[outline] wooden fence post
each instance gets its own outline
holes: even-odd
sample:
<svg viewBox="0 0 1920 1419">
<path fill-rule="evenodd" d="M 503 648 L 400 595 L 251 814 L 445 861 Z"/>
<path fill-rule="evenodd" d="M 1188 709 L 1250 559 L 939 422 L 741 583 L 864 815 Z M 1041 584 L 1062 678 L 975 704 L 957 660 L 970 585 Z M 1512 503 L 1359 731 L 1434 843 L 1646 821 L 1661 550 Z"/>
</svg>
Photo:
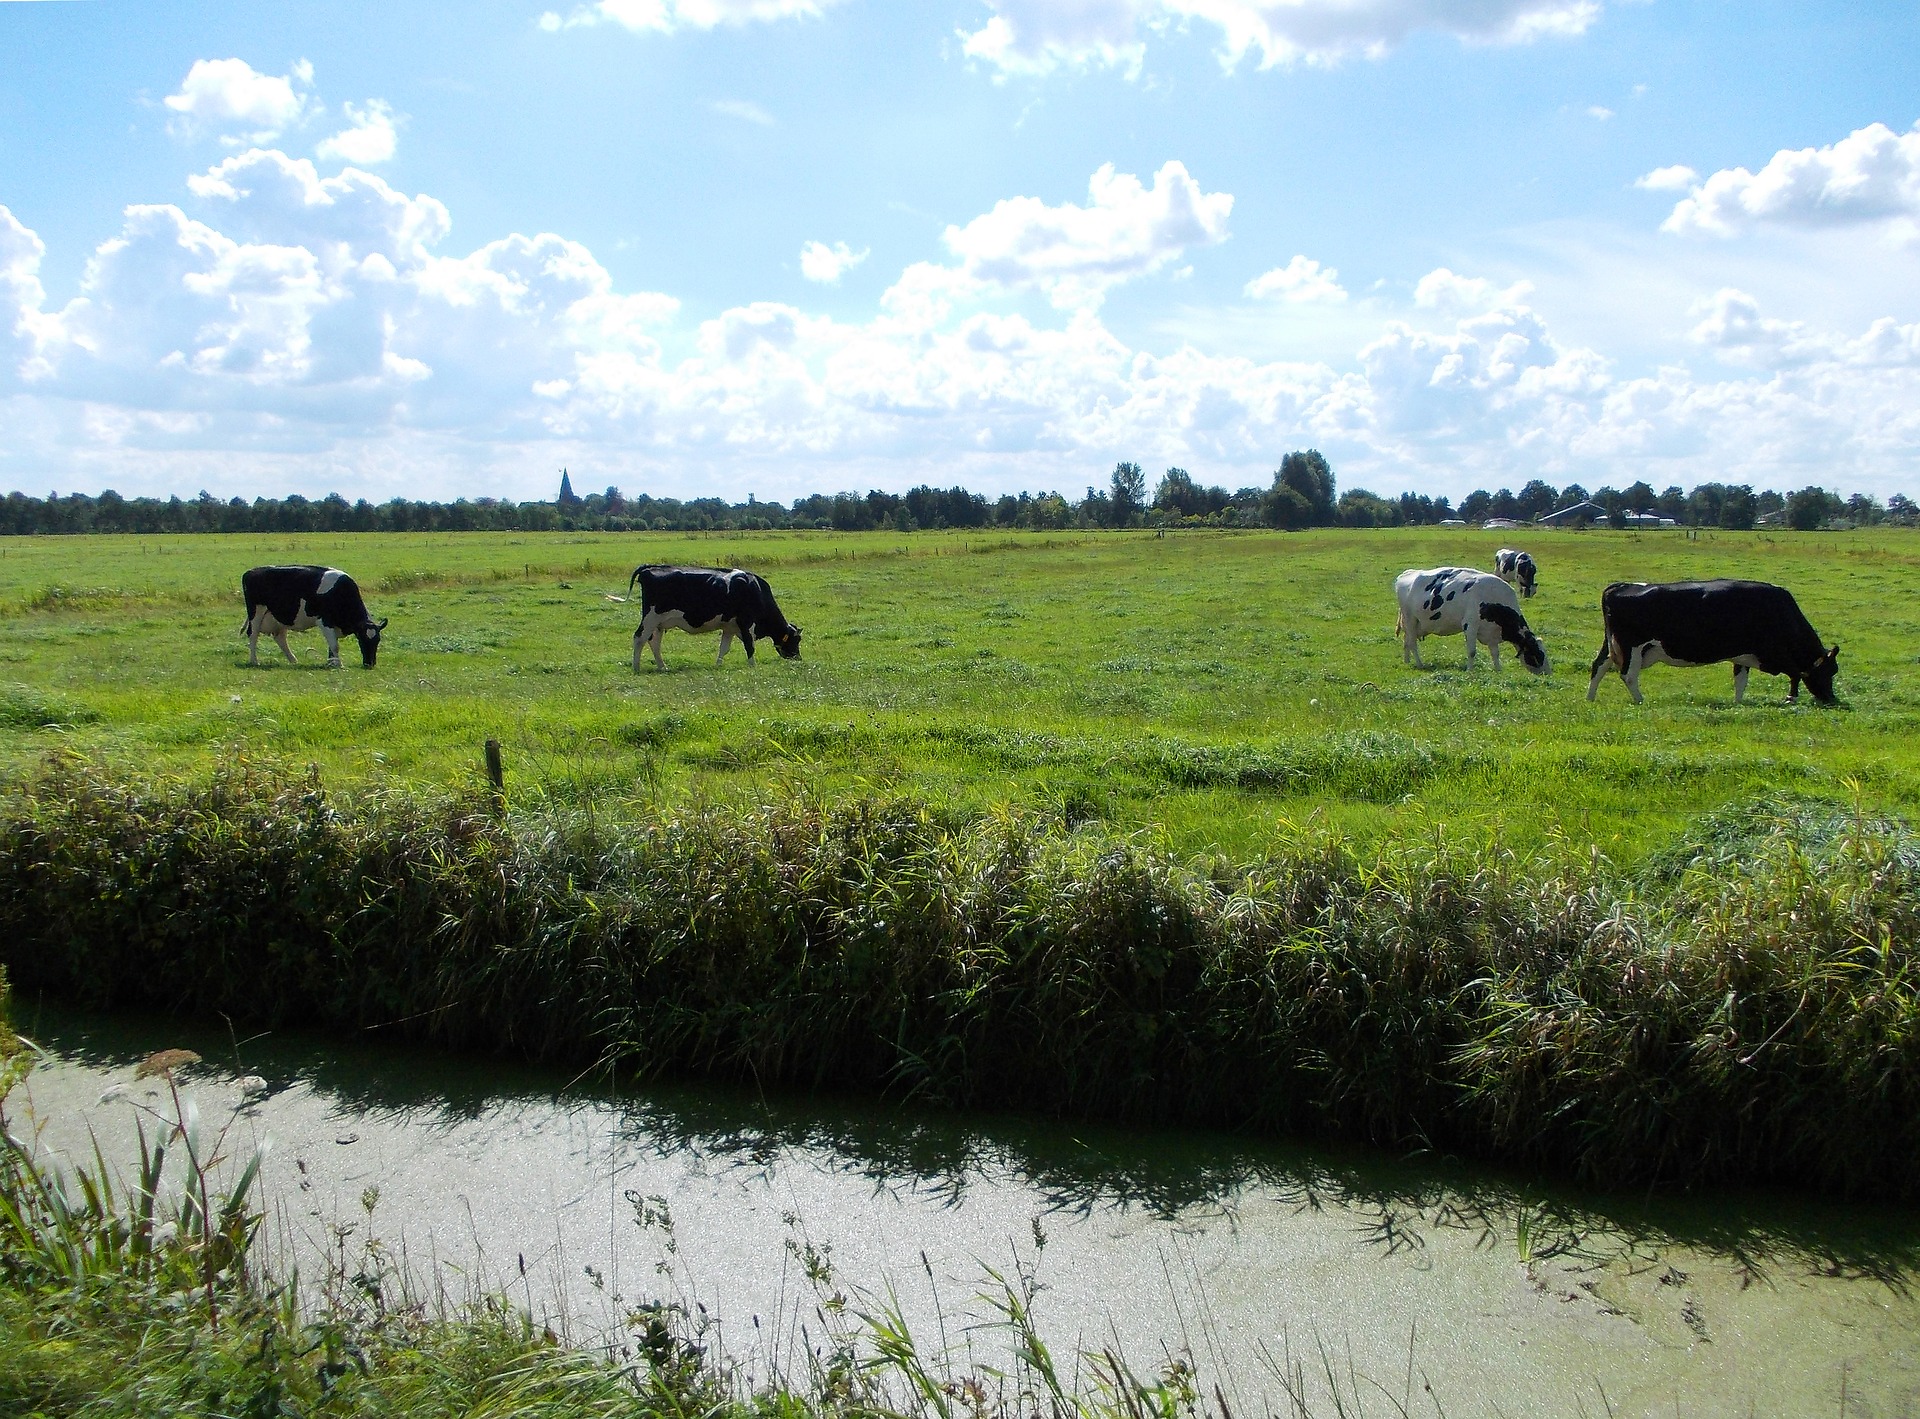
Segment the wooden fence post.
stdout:
<svg viewBox="0 0 1920 1419">
<path fill-rule="evenodd" d="M 484 749 L 486 769 L 496 812 L 504 811 L 504 769 L 500 743 L 497 739 L 489 738 L 485 742 Z"/>
</svg>

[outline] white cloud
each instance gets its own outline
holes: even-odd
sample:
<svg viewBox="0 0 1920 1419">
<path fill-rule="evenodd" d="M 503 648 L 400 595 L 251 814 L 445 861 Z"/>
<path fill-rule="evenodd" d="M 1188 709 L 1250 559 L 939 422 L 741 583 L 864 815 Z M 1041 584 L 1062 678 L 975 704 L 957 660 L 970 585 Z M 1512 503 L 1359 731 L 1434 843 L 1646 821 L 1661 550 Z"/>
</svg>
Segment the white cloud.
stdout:
<svg viewBox="0 0 1920 1419">
<path fill-rule="evenodd" d="M 191 180 L 195 210 L 136 205 L 90 259 L 76 299 L 47 311 L 40 238 L 0 208 L 0 410 L 10 432 L 0 468 L 58 466 L 125 491 L 191 489 L 543 496 L 510 470 L 567 461 L 664 488 L 785 496 L 858 481 L 896 487 L 929 474 L 983 488 L 1071 486 L 1120 457 L 1182 465 L 1230 486 L 1264 478 L 1278 449 L 1313 444 L 1330 453 L 1344 484 L 1457 492 L 1541 476 L 1555 482 L 1821 481 L 1843 466 L 1852 484 L 1885 492 L 1910 485 L 1912 448 L 1920 445 L 1920 325 L 1883 319 L 1837 332 L 1767 316 L 1750 295 L 1725 289 L 1692 312 L 1693 355 L 1707 375 L 1672 357 L 1652 375 L 1623 377 L 1604 352 L 1555 335 L 1526 286 L 1439 268 L 1347 358 L 1255 361 L 1178 342 L 1160 351 L 1124 340 L 1101 321 L 1094 296 L 1119 279 L 1178 266 L 1178 251 L 1224 237 L 1228 206 L 1170 163 L 1151 186 L 1102 170 L 1086 207 L 1016 199 L 948 232 L 953 264 L 910 265 L 867 319 L 842 320 L 766 300 L 687 318 L 669 294 L 621 291 L 587 248 L 556 234 L 508 234 L 463 254 L 443 252 L 452 225 L 442 204 L 356 169 L 323 179 L 310 162 L 263 149 L 232 157 Z M 1256 282 L 1281 299 L 1336 278 L 1303 256 Z M 1072 288 L 1057 312 L 978 309 L 980 297 Z"/>
<path fill-rule="evenodd" d="M 1591 105 L 1585 111 L 1587 116 L 1599 122 L 1605 122 L 1616 116 L 1613 109 L 1600 105 Z"/>
<path fill-rule="evenodd" d="M 1244 294 L 1257 299 L 1279 299 L 1292 303 L 1343 303 L 1349 294 L 1339 285 L 1337 269 L 1325 267 L 1302 254 L 1296 254 L 1286 267 L 1273 268 L 1246 284 Z"/>
<path fill-rule="evenodd" d="M 178 91 L 162 101 L 174 114 L 169 126 L 179 136 L 190 138 L 218 132 L 222 141 L 235 145 L 271 142 L 305 115 L 311 98 L 300 90 L 312 86 L 313 68 L 305 59 L 295 64 L 287 76 L 261 74 L 239 58 L 196 60 Z"/>
<path fill-rule="evenodd" d="M 1228 193 L 1204 193 L 1180 161 L 1168 161 L 1155 174 L 1149 189 L 1135 175 L 1117 173 L 1111 164 L 1103 165 L 1089 180 L 1089 204 L 1051 206 L 1032 196 L 1005 199 L 963 227 L 948 226 L 944 242 L 961 263 L 950 275 L 950 284 L 1044 291 L 1057 307 L 1097 306 L 1111 287 L 1159 270 L 1178 260 L 1189 248 L 1224 242 L 1234 198 Z"/>
<path fill-rule="evenodd" d="M 1899 135 L 1877 122 L 1828 147 L 1778 151 L 1757 174 L 1741 167 L 1716 171 L 1677 204 L 1663 225 L 1663 230 L 1725 236 L 1766 224 L 1814 227 L 1920 217 L 1920 125 Z"/>
<path fill-rule="evenodd" d="M 809 241 L 802 249 L 800 263 L 803 276 L 810 281 L 828 284 L 836 284 L 845 273 L 863 262 L 869 254 L 869 248 L 855 252 L 843 241 L 829 247 L 820 241 Z"/>
<path fill-rule="evenodd" d="M 315 149 L 316 155 L 323 160 L 337 160 L 358 165 L 370 165 L 388 161 L 395 155 L 397 138 L 395 117 L 388 103 L 374 98 L 363 107 L 349 103 L 344 106 L 346 115 L 352 126 L 324 139 Z"/>
<path fill-rule="evenodd" d="M 1602 12 L 1599 0 L 985 0 L 992 14 L 978 30 L 962 34 L 966 54 L 994 65 L 1002 74 L 1043 74 L 1058 68 L 1107 67 L 1139 72 L 1148 34 L 1199 23 L 1219 34 L 1221 63 L 1230 69 L 1257 52 L 1259 68 L 1298 63 L 1331 64 L 1354 55 L 1377 57 L 1419 30 L 1445 33 L 1471 43 L 1524 43 L 1547 35 L 1570 36 L 1584 33 Z"/>
<path fill-rule="evenodd" d="M 1424 275 L 1415 287 L 1415 303 L 1419 308 L 1455 312 L 1475 312 L 1484 308 L 1519 307 L 1533 293 L 1530 283 L 1520 282 L 1503 289 L 1488 279 L 1463 277 L 1443 266 Z"/>
<path fill-rule="evenodd" d="M 709 107 L 714 113 L 763 126 L 775 126 L 775 119 L 758 105 L 749 101 L 735 100 L 714 101 Z"/>
<path fill-rule="evenodd" d="M 1683 165 L 1672 165 L 1653 170 L 1635 180 L 1634 187 L 1650 191 L 1684 191 L 1697 182 L 1700 176 L 1693 168 Z"/>
<path fill-rule="evenodd" d="M 557 12 L 543 12 L 538 22 L 540 28 L 551 33 L 562 29 L 611 23 L 635 32 L 671 33 L 683 29 L 708 30 L 724 25 L 735 26 L 799 18 L 818 18 L 841 0 L 598 0 L 594 4 L 581 6 L 564 18 Z"/>
</svg>

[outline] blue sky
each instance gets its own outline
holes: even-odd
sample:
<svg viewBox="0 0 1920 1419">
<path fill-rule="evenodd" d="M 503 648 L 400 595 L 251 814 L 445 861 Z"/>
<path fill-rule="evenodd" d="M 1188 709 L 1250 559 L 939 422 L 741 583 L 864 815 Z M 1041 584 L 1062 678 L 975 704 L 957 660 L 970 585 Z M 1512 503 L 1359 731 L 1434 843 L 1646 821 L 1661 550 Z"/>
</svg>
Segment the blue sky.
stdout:
<svg viewBox="0 0 1920 1419">
<path fill-rule="evenodd" d="M 1807 6 L 1590 0 L 636 0 L 448 6 L 0 0 L 0 485 L 36 491 L 548 497 L 563 463 L 579 486 L 734 497 L 961 482 L 982 491 L 1086 487 L 1124 458 L 1234 487 L 1264 481 L 1289 448 L 1321 447 L 1345 486 L 1460 494 L 1479 485 L 1733 482 L 1920 493 L 1920 12 L 1910 5 Z"/>
</svg>

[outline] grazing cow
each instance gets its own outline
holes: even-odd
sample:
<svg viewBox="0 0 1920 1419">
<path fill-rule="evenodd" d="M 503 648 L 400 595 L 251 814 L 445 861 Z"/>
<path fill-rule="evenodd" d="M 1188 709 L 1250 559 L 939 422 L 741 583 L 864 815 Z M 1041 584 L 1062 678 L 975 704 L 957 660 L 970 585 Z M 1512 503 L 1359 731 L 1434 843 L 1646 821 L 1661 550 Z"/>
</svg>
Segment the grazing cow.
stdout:
<svg viewBox="0 0 1920 1419">
<path fill-rule="evenodd" d="M 365 668 L 374 668 L 380 639 L 389 619 L 372 621 L 355 580 L 340 570 L 319 566 L 263 566 L 243 573 L 242 584 L 247 617 L 241 632 L 249 638 L 250 665 L 258 666 L 257 642 L 263 632 L 275 638 L 289 663 L 296 661 L 286 641 L 287 632 L 320 628 L 327 646 L 329 668 L 340 668 L 340 634 L 351 634 L 359 643 Z"/>
<path fill-rule="evenodd" d="M 1790 703 L 1797 700 L 1803 679 L 1820 703 L 1836 703 L 1832 687 L 1838 668 L 1838 644 L 1827 650 L 1787 589 L 1763 582 L 1724 579 L 1704 582 L 1610 584 L 1601 595 L 1604 643 L 1593 663 L 1587 698 L 1592 702 L 1609 663 L 1620 672 L 1635 705 L 1642 702 L 1638 678 L 1645 665 L 1663 663 L 1684 667 L 1731 661 L 1736 704 L 1742 701 L 1751 669 L 1791 677 Z"/>
<path fill-rule="evenodd" d="M 802 631 L 783 617 L 766 580 L 753 573 L 738 569 L 645 565 L 635 569 L 628 586 L 640 585 L 643 617 L 634 635 L 633 667 L 639 671 L 643 646 L 650 646 L 657 668 L 665 669 L 660 649 L 665 630 L 675 628 L 701 634 L 716 629 L 722 632 L 716 664 L 722 661 L 736 635 L 752 662 L 756 636 L 770 637 L 782 658 L 799 658 Z"/>
<path fill-rule="evenodd" d="M 1519 590 L 1522 596 L 1530 598 L 1535 594 L 1537 569 L 1535 562 L 1530 553 L 1510 548 L 1503 548 L 1496 552 L 1495 567 L 1496 574 Z"/>
<path fill-rule="evenodd" d="M 1501 643 L 1515 645 L 1525 666 L 1536 675 L 1549 669 L 1547 654 L 1520 612 L 1513 588 L 1500 578 L 1474 569 L 1449 567 L 1403 572 L 1394 582 L 1399 609 L 1397 632 L 1403 640 L 1403 659 L 1424 669 L 1418 642 L 1428 635 L 1464 634 L 1467 642 L 1467 665 L 1473 665 L 1477 642 L 1488 644 L 1495 671 L 1499 669 Z"/>
</svg>

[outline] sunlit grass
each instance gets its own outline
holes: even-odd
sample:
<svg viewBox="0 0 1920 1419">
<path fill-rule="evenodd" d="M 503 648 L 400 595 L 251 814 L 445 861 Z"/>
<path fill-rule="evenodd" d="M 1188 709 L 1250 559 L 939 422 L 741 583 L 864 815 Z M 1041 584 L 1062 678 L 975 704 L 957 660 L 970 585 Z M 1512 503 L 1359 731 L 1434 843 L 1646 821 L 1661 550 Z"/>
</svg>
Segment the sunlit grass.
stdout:
<svg viewBox="0 0 1920 1419">
<path fill-rule="evenodd" d="M 1871 806 L 1911 809 L 1920 799 L 1920 678 L 1915 675 L 1920 539 L 1900 530 L 1831 535 L 1542 533 L 1523 537 L 1542 561 L 1541 594 L 1524 606 L 1557 666 L 1551 678 L 1462 670 L 1459 641 L 1431 642 L 1433 672 L 1404 668 L 1393 630 L 1392 578 L 1402 567 L 1489 561 L 1502 535 L 1415 529 L 1370 533 L 1105 535 L 1016 534 L 412 535 L 10 539 L 0 553 L 0 761 L 23 767 L 61 743 L 137 772 L 249 755 L 319 765 L 330 783 L 446 785 L 472 781 L 486 737 L 502 739 L 517 791 L 563 793 L 582 783 L 742 801 L 794 784 L 829 793 L 900 791 L 973 811 L 1016 802 L 1162 833 L 1181 847 L 1256 853 L 1279 826 L 1313 819 L 1374 839 L 1443 819 L 1531 843 L 1564 830 L 1630 859 L 1703 809 L 1778 785 L 1865 796 Z M 1842 643 L 1841 711 L 1782 705 L 1783 682 L 1759 677 L 1751 703 L 1735 708 L 1724 669 L 1651 672 L 1646 706 L 1633 708 L 1615 683 L 1587 705 L 1584 670 L 1598 644 L 1598 591 L 1610 579 L 1753 575 L 1789 585 L 1825 639 Z M 636 605 L 613 601 L 643 559 L 750 565 L 772 579 L 784 610 L 807 630 L 804 660 L 712 663 L 715 639 L 669 636 L 667 674 L 630 670 Z M 330 561 L 352 570 L 390 626 L 377 671 L 324 672 L 317 637 L 295 637 L 302 665 L 246 669 L 237 578 L 246 565 L 278 559 Z"/>
</svg>

